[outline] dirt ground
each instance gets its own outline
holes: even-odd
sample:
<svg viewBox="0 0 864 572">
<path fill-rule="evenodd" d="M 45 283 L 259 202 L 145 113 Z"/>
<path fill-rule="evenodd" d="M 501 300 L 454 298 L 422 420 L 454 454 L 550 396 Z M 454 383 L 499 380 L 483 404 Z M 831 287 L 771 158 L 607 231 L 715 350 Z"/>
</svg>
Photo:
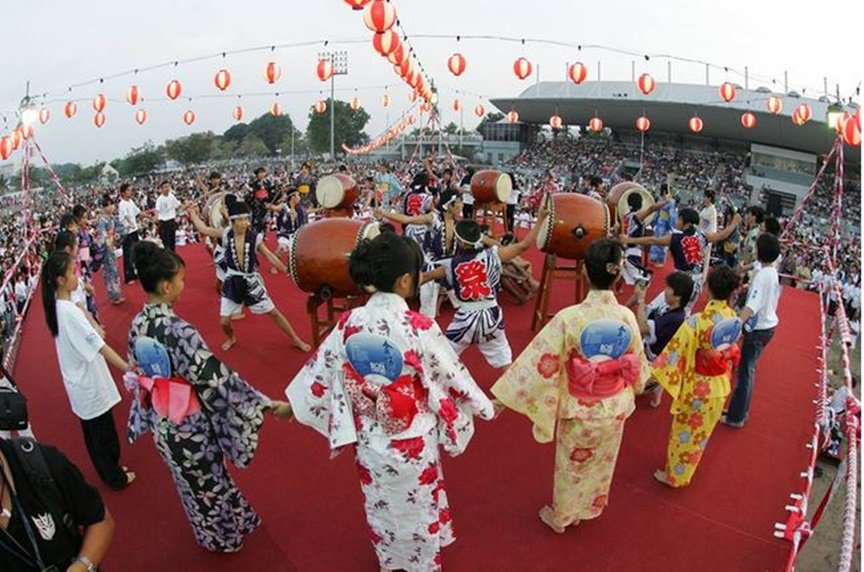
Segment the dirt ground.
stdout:
<svg viewBox="0 0 864 572">
<path fill-rule="evenodd" d="M 802 572 L 825 572 L 837 570 L 842 536 L 845 499 L 845 484 L 841 483 L 839 488 L 827 507 L 813 535 L 805 545 L 799 556 L 796 570 Z M 815 478 L 810 502 L 808 518 L 810 518 L 828 489 L 838 469 L 837 465 L 820 458 L 816 465 L 823 470 L 822 477 Z M 829 354 L 829 369 L 831 386 L 836 387 L 843 383 L 842 376 L 841 354 L 839 344 L 835 342 Z M 857 548 L 853 557 L 852 570 L 859 571 L 861 558 L 860 548 L 861 530 L 860 514 L 861 488 L 861 458 L 859 449 L 858 463 L 859 473 L 857 500 L 858 498 L 855 539 Z M 853 375 L 860 380 L 861 358 L 860 343 L 850 356 Z M 857 398 L 861 398 L 861 385 L 855 391 Z"/>
</svg>

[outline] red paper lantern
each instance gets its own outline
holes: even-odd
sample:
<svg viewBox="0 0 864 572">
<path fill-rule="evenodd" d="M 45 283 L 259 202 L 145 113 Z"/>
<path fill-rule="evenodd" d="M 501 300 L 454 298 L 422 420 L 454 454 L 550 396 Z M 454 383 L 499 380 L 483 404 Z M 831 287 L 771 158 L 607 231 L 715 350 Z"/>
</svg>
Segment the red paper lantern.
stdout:
<svg viewBox="0 0 864 572">
<path fill-rule="evenodd" d="M 137 104 L 140 100 L 140 88 L 136 85 L 131 85 L 127 91 L 126 98 L 128 103 L 133 106 Z"/>
<path fill-rule="evenodd" d="M 514 61 L 513 69 L 514 73 L 520 80 L 524 80 L 532 74 L 533 67 L 530 61 L 523 57 L 521 57 Z"/>
<path fill-rule="evenodd" d="M 94 117 L 93 121 L 94 125 L 98 128 L 100 128 L 104 125 L 106 120 L 105 115 L 101 112 L 97 112 Z"/>
<path fill-rule="evenodd" d="M 350 106 L 353 111 L 356 111 L 360 109 L 361 105 L 358 97 L 354 96 L 350 101 Z"/>
<path fill-rule="evenodd" d="M 549 123 L 552 128 L 552 129 L 556 129 L 556 130 L 561 128 L 563 123 L 561 117 L 556 114 L 550 118 Z"/>
<path fill-rule="evenodd" d="M 183 122 L 188 126 L 190 126 L 194 123 L 196 118 L 196 114 L 191 110 L 187 110 L 182 117 Z"/>
<path fill-rule="evenodd" d="M 457 52 L 450 56 L 447 63 L 449 71 L 455 76 L 459 76 L 466 71 L 466 60 L 462 54 Z"/>
<path fill-rule="evenodd" d="M 418 95 L 416 92 L 412 91 L 413 92 L 409 93 L 409 100 L 413 103 L 417 101 Z"/>
<path fill-rule="evenodd" d="M 77 110 L 77 104 L 73 101 L 68 101 L 64 106 L 64 113 L 67 118 L 72 118 L 76 114 Z"/>
<path fill-rule="evenodd" d="M 95 96 L 92 102 L 93 109 L 97 112 L 103 112 L 106 106 L 107 100 L 104 94 L 100 93 Z"/>
<path fill-rule="evenodd" d="M 401 43 L 398 34 L 391 29 L 381 32 L 375 33 L 373 37 L 373 47 L 381 56 L 388 57 Z"/>
<path fill-rule="evenodd" d="M 408 76 L 404 78 L 407 84 L 416 90 L 420 92 L 419 86 L 421 79 L 421 75 L 419 71 L 412 68 Z"/>
<path fill-rule="evenodd" d="M 850 146 L 861 146 L 861 133 L 860 110 L 856 115 L 851 117 L 844 123 L 842 135 L 845 143 Z"/>
<path fill-rule="evenodd" d="M 31 138 L 34 132 L 33 125 L 29 124 L 23 125 L 19 128 L 22 138 L 26 140 Z"/>
<path fill-rule="evenodd" d="M 755 127 L 757 120 L 756 116 L 752 112 L 746 111 L 748 112 L 743 113 L 741 117 L 741 123 L 743 127 L 749 129 Z"/>
<path fill-rule="evenodd" d="M 358 11 L 363 9 L 371 0 L 344 0 L 346 4 L 348 4 L 352 9 Z"/>
<path fill-rule="evenodd" d="M 799 114 L 797 108 L 793 113 L 791 117 L 793 123 L 797 126 L 803 126 L 805 122 Z"/>
<path fill-rule="evenodd" d="M 648 131 L 650 127 L 650 120 L 646 116 L 642 116 L 637 119 L 636 123 L 636 127 L 639 131 L 643 133 Z"/>
<path fill-rule="evenodd" d="M 773 95 L 768 98 L 767 103 L 768 110 L 773 114 L 780 114 L 783 108 L 782 98 L 778 97 Z"/>
<path fill-rule="evenodd" d="M 576 84 L 580 84 L 586 79 L 587 75 L 587 67 L 579 61 L 570 65 L 568 69 L 568 75 L 571 81 Z"/>
<path fill-rule="evenodd" d="M 147 119 L 147 112 L 143 109 L 138 109 L 135 113 L 134 117 L 136 121 L 139 125 L 143 125 Z"/>
<path fill-rule="evenodd" d="M 217 88 L 221 91 L 225 91 L 230 85 L 231 81 L 231 76 L 230 72 L 226 69 L 221 69 L 215 74 L 214 79 L 214 83 Z"/>
<path fill-rule="evenodd" d="M 395 66 L 398 66 L 406 59 L 407 55 L 403 44 L 400 42 L 394 50 L 394 51 L 387 56 L 388 60 Z"/>
<path fill-rule="evenodd" d="M 656 83 L 654 79 L 649 73 L 644 73 L 640 75 L 637 81 L 637 85 L 640 90 L 645 95 L 649 94 L 656 88 Z"/>
<path fill-rule="evenodd" d="M 461 103 L 459 99 L 454 99 L 453 104 L 453 110 L 458 113 L 461 109 Z"/>
<path fill-rule="evenodd" d="M 334 70 L 333 65 L 331 61 L 327 59 L 320 59 L 317 65 L 316 69 L 316 73 L 320 81 L 326 81 L 330 79 L 334 74 Z"/>
<path fill-rule="evenodd" d="M 603 130 L 604 125 L 602 120 L 598 117 L 593 117 L 589 122 L 589 129 L 593 132 L 599 132 Z"/>
<path fill-rule="evenodd" d="M 172 100 L 176 100 L 180 96 L 182 92 L 182 84 L 177 80 L 175 79 L 170 81 L 166 87 L 166 93 L 168 97 Z"/>
<path fill-rule="evenodd" d="M 7 136 L 3 136 L 0 140 L 0 159 L 5 160 L 11 155 L 13 151 L 11 139 Z"/>
<path fill-rule="evenodd" d="M 691 131 L 695 133 L 699 133 L 703 127 L 703 121 L 698 116 L 694 116 L 689 120 L 688 125 Z"/>
<path fill-rule="evenodd" d="M 853 117 L 849 112 L 844 111 L 841 117 L 838 118 L 836 125 L 836 130 L 838 134 L 842 136 L 845 127 L 845 123 Z"/>
<path fill-rule="evenodd" d="M 737 94 L 737 89 L 732 83 L 728 82 L 724 82 L 719 88 L 719 92 L 722 99 L 727 103 L 732 101 L 736 98 Z"/>
<path fill-rule="evenodd" d="M 50 119 L 50 110 L 46 107 L 42 107 L 39 111 L 39 121 L 42 125 L 47 124 Z"/>
<path fill-rule="evenodd" d="M 414 67 L 413 62 L 409 56 L 403 60 L 397 67 L 396 65 L 396 71 L 399 76 L 404 79 L 413 71 Z"/>
<path fill-rule="evenodd" d="M 13 150 L 17 150 L 20 146 L 23 140 L 23 136 L 19 128 L 14 128 L 10 136 L 12 147 Z"/>
<path fill-rule="evenodd" d="M 805 123 L 811 119 L 812 115 L 811 108 L 805 103 L 801 103 L 796 109 L 795 113 L 797 113 L 802 120 L 802 124 Z"/>
<path fill-rule="evenodd" d="M 275 102 L 271 105 L 270 110 L 270 112 L 272 116 L 278 117 L 282 115 L 282 108 L 280 104 L 281 103 Z"/>
<path fill-rule="evenodd" d="M 388 94 L 384 94 L 381 98 L 381 106 L 385 108 L 389 106 L 390 102 L 390 97 Z"/>
<path fill-rule="evenodd" d="M 426 102 L 424 102 L 421 106 L 421 111 L 425 112 L 429 113 L 428 112 L 432 110 L 432 107 L 430 103 Z"/>
<path fill-rule="evenodd" d="M 263 73 L 264 78 L 269 84 L 273 84 L 277 82 L 280 78 L 282 73 L 281 67 L 278 63 L 270 61 L 266 64 L 264 68 Z"/>
<path fill-rule="evenodd" d="M 364 16 L 364 24 L 371 30 L 375 32 L 382 32 L 391 28 L 396 23 L 396 12 L 392 4 L 383 0 L 374 0 L 366 9 Z"/>
<path fill-rule="evenodd" d="M 314 104 L 314 111 L 319 114 L 322 114 L 326 112 L 327 107 L 327 103 L 323 100 L 320 100 Z"/>
<path fill-rule="evenodd" d="M 508 111 L 507 117 L 510 123 L 515 123 L 519 121 L 519 115 L 517 111 L 513 110 L 509 112 Z"/>
<path fill-rule="evenodd" d="M 233 118 L 237 121 L 241 121 L 244 115 L 244 111 L 243 107 L 238 105 L 232 110 L 232 114 Z"/>
<path fill-rule="evenodd" d="M 483 105 L 479 104 L 475 107 L 474 112 L 476 116 L 482 118 L 485 114 L 485 109 Z"/>
</svg>

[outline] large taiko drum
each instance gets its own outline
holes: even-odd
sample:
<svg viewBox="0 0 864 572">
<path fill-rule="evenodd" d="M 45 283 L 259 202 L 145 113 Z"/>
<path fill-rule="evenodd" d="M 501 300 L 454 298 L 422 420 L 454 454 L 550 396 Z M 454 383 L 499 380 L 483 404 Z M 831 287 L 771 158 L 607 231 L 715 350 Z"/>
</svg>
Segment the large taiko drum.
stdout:
<svg viewBox="0 0 864 572">
<path fill-rule="evenodd" d="M 643 187 L 637 183 L 630 181 L 625 181 L 613 186 L 606 198 L 606 201 L 611 213 L 612 220 L 617 221 L 622 217 L 629 213 L 630 209 L 627 201 L 630 194 L 636 193 L 642 196 L 643 200 L 642 205 L 643 209 L 653 206 L 655 203 L 653 196 Z M 649 223 L 654 219 L 654 212 L 642 222 Z"/>
<path fill-rule="evenodd" d="M 482 170 L 475 173 L 472 177 L 470 183 L 471 191 L 474 198 L 475 205 L 494 204 L 506 203 L 512 191 L 513 182 L 508 174 L 497 170 Z"/>
<path fill-rule="evenodd" d="M 310 223 L 301 227 L 291 238 L 289 245 L 289 274 L 301 290 L 327 298 L 334 297 L 343 297 L 359 293 L 361 289 L 354 283 L 349 274 L 349 256 L 361 240 L 375 238 L 380 232 L 377 222 L 340 218 L 329 218 Z"/>
<path fill-rule="evenodd" d="M 334 174 L 322 177 L 318 182 L 315 193 L 318 203 L 325 209 L 332 211 L 338 211 L 350 215 L 353 211 L 353 205 L 360 196 L 360 192 L 354 179 L 349 176 L 342 174 Z"/>
<path fill-rule="evenodd" d="M 588 196 L 572 193 L 552 193 L 547 195 L 545 200 L 549 214 L 537 237 L 537 247 L 543 252 L 568 259 L 579 260 L 583 259 L 590 244 L 599 239 L 607 238 L 610 228 L 610 217 L 607 205 Z"/>
<path fill-rule="evenodd" d="M 224 226 L 225 218 L 223 213 L 224 201 L 227 192 L 219 192 L 209 196 L 206 201 L 203 211 L 206 223 L 211 227 L 216 229 L 220 229 Z"/>
</svg>

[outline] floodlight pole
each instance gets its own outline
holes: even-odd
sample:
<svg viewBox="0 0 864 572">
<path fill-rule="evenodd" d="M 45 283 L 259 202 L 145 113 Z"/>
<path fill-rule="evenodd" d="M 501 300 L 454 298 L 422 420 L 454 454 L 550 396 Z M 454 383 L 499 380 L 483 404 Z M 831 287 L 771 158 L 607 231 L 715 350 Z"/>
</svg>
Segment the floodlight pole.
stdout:
<svg viewBox="0 0 864 572">
<path fill-rule="evenodd" d="M 335 75 L 348 75 L 347 51 L 343 51 L 323 52 L 319 54 L 319 59 L 331 61 L 332 67 L 332 74 L 330 78 L 331 95 L 330 98 L 330 158 L 335 161 Z"/>
</svg>

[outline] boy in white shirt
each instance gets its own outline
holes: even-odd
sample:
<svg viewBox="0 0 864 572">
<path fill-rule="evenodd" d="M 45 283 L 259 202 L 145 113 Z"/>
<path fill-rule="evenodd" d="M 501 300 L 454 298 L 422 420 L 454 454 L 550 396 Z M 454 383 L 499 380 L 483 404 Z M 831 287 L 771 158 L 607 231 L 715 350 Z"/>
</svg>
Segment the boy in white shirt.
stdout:
<svg viewBox="0 0 864 572">
<path fill-rule="evenodd" d="M 177 224 L 176 219 L 177 213 L 180 203 L 174 194 L 171 185 L 168 181 L 162 181 L 159 186 L 160 195 L 156 198 L 155 208 L 158 219 L 158 229 L 160 238 L 165 249 L 172 252 L 176 251 L 176 242 Z"/>
<path fill-rule="evenodd" d="M 737 380 L 729 404 L 728 410 L 721 420 L 728 426 L 739 428 L 743 427 L 747 419 L 754 386 L 756 365 L 758 359 L 771 340 L 779 322 L 776 312 L 781 292 L 778 273 L 775 263 L 780 255 L 780 244 L 778 238 L 772 234 L 764 233 L 757 238 L 757 258 L 760 266 L 751 283 L 746 304 L 739 317 L 745 322 L 740 362 L 737 369 Z"/>
</svg>

